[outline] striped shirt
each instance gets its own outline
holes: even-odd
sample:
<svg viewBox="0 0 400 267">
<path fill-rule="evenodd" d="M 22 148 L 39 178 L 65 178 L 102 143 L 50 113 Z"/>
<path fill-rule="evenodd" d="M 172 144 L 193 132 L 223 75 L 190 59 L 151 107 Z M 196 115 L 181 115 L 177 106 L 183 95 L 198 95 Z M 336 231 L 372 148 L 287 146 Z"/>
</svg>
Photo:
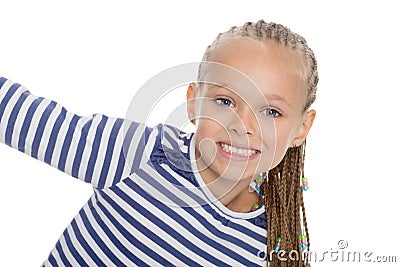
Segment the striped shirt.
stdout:
<svg viewBox="0 0 400 267">
<path fill-rule="evenodd" d="M 151 128 L 139 123 L 98 114 L 87 117 L 79 116 L 68 111 L 56 102 L 33 95 L 24 87 L 0 76 L 0 141 L 85 182 L 92 184 L 94 193 L 62 234 L 43 266 L 213 266 L 265 266 L 266 221 L 264 207 L 248 213 L 233 212 L 216 200 L 203 181 L 197 170 L 194 154 L 194 134 L 180 131 L 174 127 L 161 124 Z"/>
</svg>

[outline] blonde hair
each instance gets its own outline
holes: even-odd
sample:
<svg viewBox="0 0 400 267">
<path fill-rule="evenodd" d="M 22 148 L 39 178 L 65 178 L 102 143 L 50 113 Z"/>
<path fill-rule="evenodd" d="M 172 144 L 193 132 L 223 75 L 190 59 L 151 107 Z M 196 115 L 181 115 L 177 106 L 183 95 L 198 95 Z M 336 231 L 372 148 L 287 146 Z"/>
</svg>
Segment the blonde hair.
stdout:
<svg viewBox="0 0 400 267">
<path fill-rule="evenodd" d="M 236 37 L 249 38 L 261 42 L 267 40 L 271 40 L 280 45 L 298 54 L 302 60 L 303 64 L 302 72 L 304 72 L 304 78 L 306 87 L 305 89 L 306 99 L 304 107 L 305 112 L 315 100 L 318 80 L 317 62 L 313 52 L 308 46 L 306 40 L 298 34 L 293 32 L 288 28 L 280 24 L 272 23 L 267 23 L 260 19 L 257 23 L 248 22 L 239 27 L 237 26 L 231 27 L 228 31 L 218 34 L 217 38 L 207 47 L 202 59 L 203 62 L 207 62 L 212 61 L 212 57 L 215 50 L 221 43 L 229 38 Z M 198 76 L 199 80 L 202 74 L 204 64 L 200 64 Z"/>
<path fill-rule="evenodd" d="M 281 237 L 280 248 L 288 253 L 291 251 L 297 251 L 299 258 L 294 260 L 288 258 L 287 261 L 281 261 L 274 257 L 270 258 L 271 266 L 307 266 L 309 258 L 303 259 L 301 254 L 309 251 L 310 242 L 303 199 L 303 191 L 300 185 L 301 180 L 304 176 L 305 141 L 299 146 L 289 148 L 281 162 L 274 168 L 268 172 L 268 177 L 263 183 L 264 202 L 266 207 L 267 227 L 267 252 L 272 251 L 277 237 Z M 274 23 L 267 23 L 260 19 L 257 23 L 248 22 L 239 27 L 233 26 L 226 32 L 220 33 L 214 41 L 207 48 L 204 54 L 202 61 L 207 62 L 211 61 L 216 48 L 220 46 L 223 41 L 229 41 L 228 38 L 236 37 L 249 38 L 262 42 L 267 40 L 271 40 L 292 52 L 297 53 L 303 64 L 301 70 L 303 74 L 305 88 L 305 100 L 303 112 L 307 111 L 311 105 L 315 101 L 318 79 L 317 62 L 313 52 L 308 46 L 306 40 L 298 34 L 293 32 L 288 28 L 282 25 Z M 305 250 L 301 252 L 299 248 L 299 237 L 305 234 L 308 245 Z M 199 65 L 198 78 L 200 79 L 203 71 L 203 63 Z"/>
</svg>

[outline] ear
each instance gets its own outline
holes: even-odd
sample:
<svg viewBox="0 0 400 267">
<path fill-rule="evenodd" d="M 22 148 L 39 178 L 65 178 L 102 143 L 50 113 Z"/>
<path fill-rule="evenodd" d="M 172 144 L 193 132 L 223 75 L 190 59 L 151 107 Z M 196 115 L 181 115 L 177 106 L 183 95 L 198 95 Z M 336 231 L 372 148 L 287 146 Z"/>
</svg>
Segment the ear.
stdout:
<svg viewBox="0 0 400 267">
<path fill-rule="evenodd" d="M 316 111 L 314 110 L 309 110 L 304 116 L 302 123 L 299 126 L 296 134 L 292 141 L 292 146 L 300 146 L 305 140 L 310 130 L 316 115 Z"/>
<path fill-rule="evenodd" d="M 188 87 L 186 95 L 187 101 L 187 111 L 189 120 L 194 124 L 195 124 L 195 107 L 196 89 L 196 83 L 190 83 Z"/>
</svg>

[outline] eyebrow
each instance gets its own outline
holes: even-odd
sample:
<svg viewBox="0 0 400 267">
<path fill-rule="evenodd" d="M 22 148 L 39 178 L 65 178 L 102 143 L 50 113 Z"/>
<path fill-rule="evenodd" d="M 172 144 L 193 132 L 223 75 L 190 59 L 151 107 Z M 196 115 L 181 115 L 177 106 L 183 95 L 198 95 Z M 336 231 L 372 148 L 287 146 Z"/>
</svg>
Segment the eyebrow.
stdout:
<svg viewBox="0 0 400 267">
<path fill-rule="evenodd" d="M 269 101 L 281 102 L 282 103 L 288 105 L 286 106 L 291 106 L 291 105 L 284 96 L 282 96 L 274 94 L 264 94 L 264 97 Z"/>
</svg>

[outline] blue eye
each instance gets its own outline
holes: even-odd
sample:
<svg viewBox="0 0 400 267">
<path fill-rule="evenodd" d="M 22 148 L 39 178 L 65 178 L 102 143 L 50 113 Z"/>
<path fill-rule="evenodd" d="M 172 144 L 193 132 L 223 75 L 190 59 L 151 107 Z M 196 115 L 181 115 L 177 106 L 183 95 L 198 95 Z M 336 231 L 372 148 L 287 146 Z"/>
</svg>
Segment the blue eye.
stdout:
<svg viewBox="0 0 400 267">
<path fill-rule="evenodd" d="M 263 114 L 264 114 L 270 117 L 278 117 L 282 115 L 277 111 L 277 110 L 269 108 L 267 108 L 264 112 L 263 110 Z"/>
<path fill-rule="evenodd" d="M 219 98 L 215 100 L 217 101 L 216 102 L 220 105 L 229 107 L 233 107 L 233 103 L 229 100 L 224 98 Z"/>
</svg>

